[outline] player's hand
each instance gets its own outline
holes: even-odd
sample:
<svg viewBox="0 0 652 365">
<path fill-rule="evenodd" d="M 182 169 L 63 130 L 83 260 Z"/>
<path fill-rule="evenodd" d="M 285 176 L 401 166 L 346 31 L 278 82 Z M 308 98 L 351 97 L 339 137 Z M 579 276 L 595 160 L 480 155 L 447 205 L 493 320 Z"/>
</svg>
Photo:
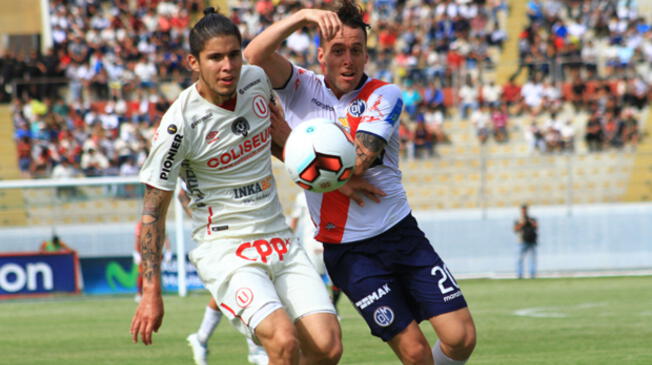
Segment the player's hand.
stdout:
<svg viewBox="0 0 652 365">
<path fill-rule="evenodd" d="M 321 36 L 326 40 L 332 39 L 337 33 L 342 31 L 343 27 L 339 18 L 335 12 L 331 11 L 316 9 L 304 9 L 302 11 L 305 20 L 318 26 Z"/>
<path fill-rule="evenodd" d="M 283 116 L 283 113 L 281 109 L 277 104 L 272 102 L 273 103 L 269 103 L 270 112 L 271 130 L 272 139 L 275 144 L 279 146 L 283 147 L 291 131 L 289 126 Z"/>
<path fill-rule="evenodd" d="M 132 319 L 130 332 L 132 336 L 133 343 L 137 343 L 139 334 L 143 344 L 148 345 L 152 344 L 152 333 L 157 332 L 162 323 L 162 321 L 164 314 L 164 308 L 161 293 L 153 294 L 144 293 L 144 294 L 133 318 Z"/>
<path fill-rule="evenodd" d="M 385 192 L 370 183 L 362 177 L 354 175 L 347 183 L 338 189 L 340 193 L 351 199 L 360 206 L 363 207 L 364 203 L 363 195 L 377 203 L 379 203 L 381 197 L 386 196 Z"/>
</svg>

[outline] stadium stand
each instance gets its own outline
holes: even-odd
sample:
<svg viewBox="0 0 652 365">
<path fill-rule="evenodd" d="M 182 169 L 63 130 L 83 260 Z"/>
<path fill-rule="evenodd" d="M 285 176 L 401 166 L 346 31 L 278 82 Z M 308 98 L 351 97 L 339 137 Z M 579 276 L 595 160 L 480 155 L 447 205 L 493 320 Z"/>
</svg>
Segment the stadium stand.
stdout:
<svg viewBox="0 0 652 365">
<path fill-rule="evenodd" d="M 642 138 L 639 145 L 601 145 L 596 153 L 583 140 L 593 113 L 584 105 L 578 109 L 571 72 L 562 80 L 547 79 L 528 83 L 529 71 L 518 72 L 510 99 L 501 93 L 517 70 L 531 26 L 533 4 L 555 5 L 559 2 L 485 0 L 481 1 L 395 1 L 365 2 L 373 29 L 368 38 L 372 54 L 369 74 L 401 85 L 415 100 L 403 115 L 405 130 L 404 181 L 414 210 L 448 209 L 515 206 L 525 201 L 538 205 L 650 200 L 652 175 L 652 149 L 649 138 Z M 49 177 L 62 159 L 69 159 L 73 167 L 67 172 L 77 176 L 133 174 L 137 166 L 125 169 L 128 160 L 142 162 L 153 126 L 179 90 L 191 81 L 179 58 L 181 47 L 173 41 L 184 37 L 185 25 L 198 16 L 202 1 L 161 2 L 87 1 L 85 6 L 76 10 L 68 0 L 51 1 L 52 38 L 65 50 L 56 52 L 57 62 L 67 70 L 65 87 L 50 95 L 51 88 L 24 86 L 16 90 L 25 98 L 14 98 L 12 115 L 1 114 L 2 120 L 12 120 L 17 132 L 0 134 L 0 141 L 13 152 L 24 146 L 18 136 L 30 135 L 26 165 L 20 163 L 22 176 Z M 44 224 L 90 221 L 100 222 L 135 221 L 139 200 L 107 188 L 80 188 L 78 199 L 62 199 L 55 190 L 25 190 L 23 199 L 15 198 L 21 194 L 6 192 L 6 205 L 18 212 L 25 203 L 27 220 Z M 294 12 L 300 2 L 280 0 L 271 8 L 243 1 L 216 2 L 224 9 L 231 7 L 231 17 L 241 26 L 246 42 L 280 13 Z M 600 73 L 612 72 L 609 78 L 579 77 L 589 101 L 602 104 L 611 94 L 600 94 L 600 85 L 607 84 L 616 100 L 626 101 L 628 88 L 649 90 L 648 79 L 629 78 L 627 66 L 619 74 L 605 64 Z M 304 67 L 315 67 L 314 30 L 309 30 L 291 39 L 281 50 Z M 426 137 L 432 145 L 433 157 L 412 154 L 415 126 L 426 123 Z M 22 58 L 8 53 L 3 62 L 21 66 L 28 77 L 38 63 L 47 66 L 48 56 Z M 282 202 L 291 202 L 296 191 L 279 163 L 274 165 Z M 624 108 L 638 121 L 639 135 L 644 136 L 652 124 L 646 102 L 639 107 Z M 548 103 L 533 114 L 527 95 L 531 89 L 546 90 Z M 91 148 L 105 157 L 109 164 L 98 170 L 81 164 Z M 462 85 L 470 80 L 469 118 L 461 118 Z M 477 116 L 487 119 L 488 141 L 479 142 Z M 557 12 L 559 18 L 539 21 L 572 23 L 571 10 Z M 505 122 L 505 140 L 493 138 L 493 124 Z M 633 68 L 644 71 L 652 69 L 652 59 L 641 59 Z M 563 143 L 559 124 L 564 122 L 572 148 Z M 618 8 L 596 8 L 598 16 L 606 17 Z M 154 73 L 142 54 L 149 54 L 159 68 Z M 0 170 L 4 175 L 6 166 L 18 166 L 15 151 L 9 161 Z M 173 48 L 156 42 L 159 35 L 172 40 Z M 549 32 L 539 29 L 539 45 L 544 45 Z M 614 32 L 594 38 L 604 46 Z M 602 120 L 602 124 L 618 123 L 622 115 L 615 113 L 612 120 Z M 642 4 L 637 14 L 651 14 L 648 4 Z M 84 55 L 78 64 L 71 60 L 77 51 Z M 553 69 L 554 56 L 542 69 Z M 540 128 L 541 141 L 533 130 L 533 123 Z M 635 104 L 637 100 L 631 92 L 627 103 Z M 17 169 L 13 167 L 11 174 L 1 178 L 15 178 Z M 599 2 L 588 0 L 583 2 L 591 7 Z M 129 42 L 125 34 L 138 35 Z M 495 105 L 483 111 L 481 104 Z M 512 103 L 507 109 L 501 108 L 508 100 Z"/>
</svg>

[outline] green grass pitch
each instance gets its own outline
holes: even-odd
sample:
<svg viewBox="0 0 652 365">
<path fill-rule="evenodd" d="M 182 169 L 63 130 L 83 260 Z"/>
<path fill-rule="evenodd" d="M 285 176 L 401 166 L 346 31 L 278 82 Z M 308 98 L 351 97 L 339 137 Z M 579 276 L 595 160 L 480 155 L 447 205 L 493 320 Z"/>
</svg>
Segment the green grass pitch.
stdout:
<svg viewBox="0 0 652 365">
<path fill-rule="evenodd" d="M 460 280 L 475 320 L 478 331 L 478 344 L 469 364 L 514 365 L 534 364 L 559 365 L 599 364 L 652 365 L 652 277 L 629 277 L 519 280 Z M 136 305 L 131 296 L 107 297 L 61 297 L 45 299 L 25 299 L 0 301 L 0 364 L 157 364 L 192 364 L 191 354 L 184 337 L 196 330 L 209 297 L 205 292 L 192 294 L 187 299 L 166 294 L 164 324 L 154 338 L 154 345 L 148 347 L 131 344 L 129 332 L 130 321 Z M 366 326 L 345 297 L 339 305 L 345 350 L 341 364 L 399 364 L 388 346 L 370 335 Z M 209 362 L 215 364 L 246 364 L 246 345 L 243 337 L 224 321 L 209 342 L 210 353 Z M 435 340 L 434 331 L 425 322 L 422 326 L 432 344 Z"/>
</svg>

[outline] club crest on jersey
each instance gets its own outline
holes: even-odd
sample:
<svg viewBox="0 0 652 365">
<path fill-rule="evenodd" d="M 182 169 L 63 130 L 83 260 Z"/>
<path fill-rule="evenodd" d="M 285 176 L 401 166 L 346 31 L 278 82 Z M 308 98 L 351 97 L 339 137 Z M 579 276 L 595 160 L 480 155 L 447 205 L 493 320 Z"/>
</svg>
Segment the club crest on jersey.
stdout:
<svg viewBox="0 0 652 365">
<path fill-rule="evenodd" d="M 265 118 L 269 115 L 269 111 L 266 100 L 262 97 L 262 96 L 258 95 L 254 97 L 252 105 L 254 111 L 256 115 L 260 118 Z"/>
<path fill-rule="evenodd" d="M 232 124 L 231 129 L 233 133 L 246 137 L 248 134 L 250 127 L 248 121 L 243 117 L 238 117 Z"/>
<path fill-rule="evenodd" d="M 364 112 L 366 108 L 366 104 L 364 100 L 358 99 L 356 99 L 349 105 L 348 110 L 348 114 L 349 114 L 354 117 L 360 117 Z"/>
<path fill-rule="evenodd" d="M 377 308 L 374 312 L 373 316 L 375 323 L 382 327 L 387 327 L 391 325 L 394 321 L 395 317 L 393 310 L 387 306 L 382 306 Z"/>
<path fill-rule="evenodd" d="M 244 287 L 246 288 L 241 288 L 236 291 L 235 296 L 237 304 L 242 308 L 245 308 L 251 304 L 254 298 L 254 295 L 251 289 Z"/>
</svg>

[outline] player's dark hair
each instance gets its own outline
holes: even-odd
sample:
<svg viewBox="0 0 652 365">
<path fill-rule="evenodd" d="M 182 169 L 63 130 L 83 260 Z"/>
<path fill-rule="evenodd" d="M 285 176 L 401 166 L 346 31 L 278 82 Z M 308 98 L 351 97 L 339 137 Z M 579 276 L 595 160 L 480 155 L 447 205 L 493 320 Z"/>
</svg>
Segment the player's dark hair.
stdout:
<svg viewBox="0 0 652 365">
<path fill-rule="evenodd" d="M 352 28 L 357 28 L 362 29 L 365 35 L 365 40 L 367 37 L 367 29 L 370 28 L 370 25 L 364 22 L 363 15 L 363 10 L 352 0 L 342 0 L 340 6 L 337 10 L 337 14 L 340 20 L 343 24 Z"/>
<path fill-rule="evenodd" d="M 191 54 L 197 58 L 199 58 L 199 54 L 204 48 L 205 43 L 209 40 L 217 36 L 236 36 L 240 44 L 242 41 L 242 36 L 237 26 L 228 18 L 220 13 L 213 7 L 208 7 L 203 10 L 204 15 L 192 28 L 189 35 L 190 50 Z"/>
</svg>

